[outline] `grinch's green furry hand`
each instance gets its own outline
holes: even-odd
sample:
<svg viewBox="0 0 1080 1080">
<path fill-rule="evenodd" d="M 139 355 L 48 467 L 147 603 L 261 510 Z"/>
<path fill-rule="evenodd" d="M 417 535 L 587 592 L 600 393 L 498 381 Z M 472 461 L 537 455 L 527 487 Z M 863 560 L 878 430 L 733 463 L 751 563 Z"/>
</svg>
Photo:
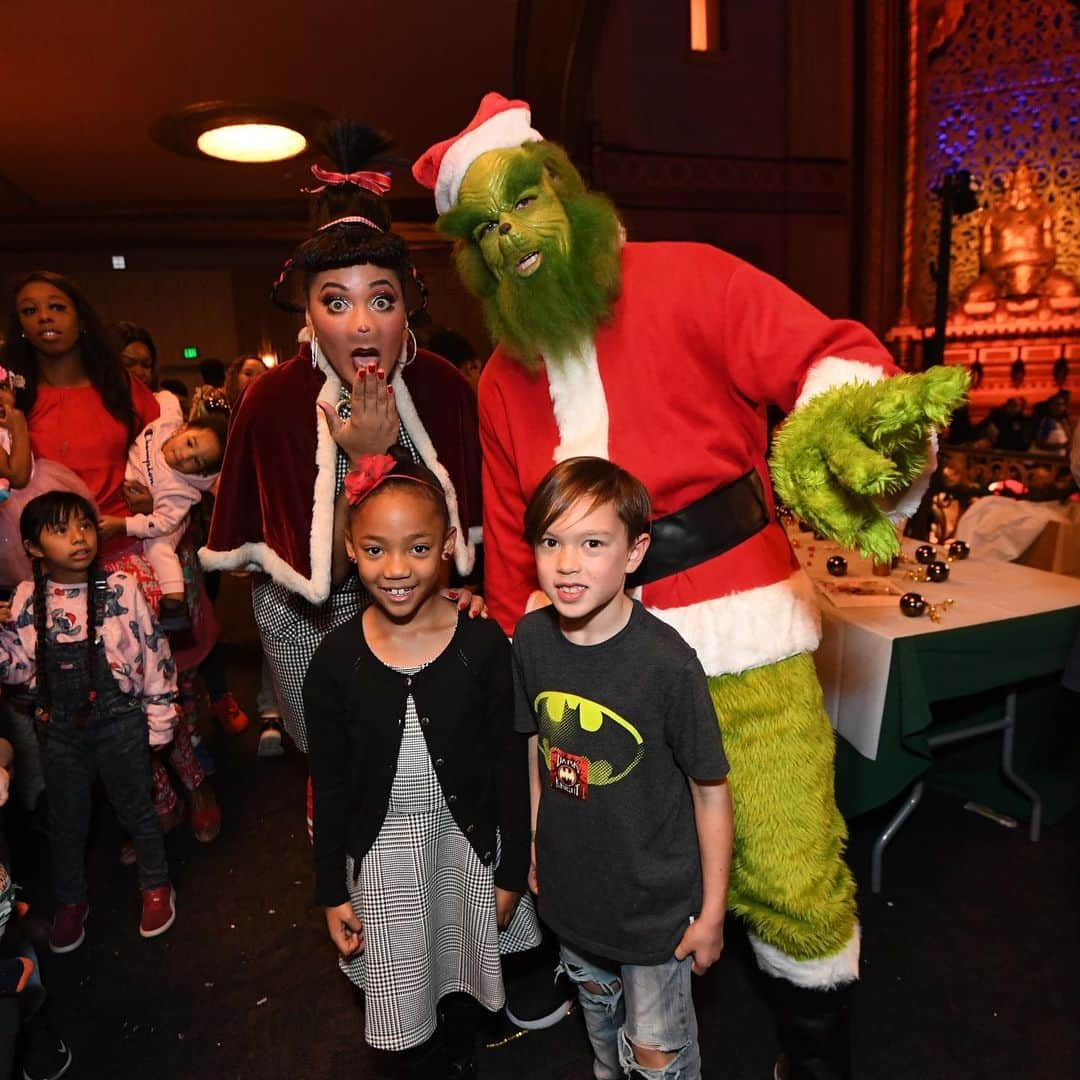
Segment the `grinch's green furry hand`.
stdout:
<svg viewBox="0 0 1080 1080">
<path fill-rule="evenodd" d="M 876 497 L 896 494 L 910 485 L 925 469 L 928 435 L 947 423 L 953 411 L 964 402 L 969 379 L 965 368 L 936 367 L 923 374 L 895 376 L 876 383 L 851 383 L 825 391 L 791 414 L 776 435 L 770 462 L 775 491 L 785 505 L 819 532 L 875 560 L 887 560 L 899 553 L 899 541 L 893 526 L 882 511 Z"/>
</svg>

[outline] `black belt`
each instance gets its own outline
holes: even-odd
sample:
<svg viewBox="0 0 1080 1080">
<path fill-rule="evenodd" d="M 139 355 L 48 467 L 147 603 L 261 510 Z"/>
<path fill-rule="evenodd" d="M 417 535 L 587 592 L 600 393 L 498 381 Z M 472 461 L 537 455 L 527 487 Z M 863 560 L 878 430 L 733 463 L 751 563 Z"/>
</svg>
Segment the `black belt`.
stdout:
<svg viewBox="0 0 1080 1080">
<path fill-rule="evenodd" d="M 770 522 L 762 481 L 755 469 L 736 480 L 715 489 L 682 510 L 652 521 L 651 542 L 641 566 L 626 580 L 629 588 L 654 582 L 710 560 L 735 547 L 763 529 Z"/>
</svg>

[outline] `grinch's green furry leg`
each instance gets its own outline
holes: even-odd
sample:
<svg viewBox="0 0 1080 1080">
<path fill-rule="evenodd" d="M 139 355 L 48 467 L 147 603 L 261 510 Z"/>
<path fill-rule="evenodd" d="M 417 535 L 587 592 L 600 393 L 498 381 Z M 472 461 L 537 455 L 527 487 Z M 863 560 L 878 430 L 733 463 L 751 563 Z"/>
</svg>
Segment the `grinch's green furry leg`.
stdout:
<svg viewBox="0 0 1080 1080">
<path fill-rule="evenodd" d="M 858 978 L 858 937 L 854 881 L 842 855 L 848 832 L 834 801 L 834 733 L 823 707 L 821 691 L 810 654 L 803 654 L 741 674 L 710 678 L 709 684 L 731 766 L 730 780 L 735 822 L 735 846 L 728 906 L 749 921 L 757 960 L 765 970 L 803 986 L 832 987 Z"/>
</svg>

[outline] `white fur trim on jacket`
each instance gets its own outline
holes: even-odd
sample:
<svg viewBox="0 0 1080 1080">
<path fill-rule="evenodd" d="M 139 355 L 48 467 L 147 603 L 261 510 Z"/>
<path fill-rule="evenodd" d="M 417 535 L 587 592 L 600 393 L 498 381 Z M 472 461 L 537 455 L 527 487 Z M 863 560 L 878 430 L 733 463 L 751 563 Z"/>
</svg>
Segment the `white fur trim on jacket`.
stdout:
<svg viewBox="0 0 1080 1080">
<path fill-rule="evenodd" d="M 424 463 L 437 477 L 445 494 L 450 515 L 450 524 L 455 530 L 454 560 L 458 571 L 463 577 L 471 573 L 475 560 L 475 549 L 469 533 L 462 529 L 456 492 L 446 469 L 438 460 L 434 446 L 420 419 L 402 376 L 403 365 L 400 361 L 391 380 L 398 414 Z"/>
<path fill-rule="evenodd" d="M 553 454 L 553 461 L 560 462 L 572 457 L 585 455 L 608 458 L 609 417 L 605 390 L 600 376 L 595 346 L 591 341 L 581 353 L 546 361 L 545 365 L 554 414 L 561 440 Z"/>
<path fill-rule="evenodd" d="M 859 978 L 859 964 L 861 927 L 856 923 L 852 936 L 844 947 L 836 953 L 816 960 L 798 961 L 763 941 L 751 932 L 748 936 L 758 964 L 762 971 L 771 976 L 784 979 L 797 986 L 814 989 L 833 989 L 852 982 Z"/>
<path fill-rule="evenodd" d="M 312 420 L 317 426 L 316 475 L 313 492 L 311 532 L 309 538 L 311 577 L 305 577 L 264 542 L 251 542 L 225 552 L 202 548 L 199 552 L 200 563 L 205 570 L 243 570 L 267 573 L 276 582 L 314 605 L 322 605 L 330 594 L 337 447 L 317 403 Z M 326 379 L 317 397 L 317 402 L 324 401 L 334 407 L 339 399 L 341 380 L 313 341 L 312 348 L 317 366 L 324 372 Z"/>
<path fill-rule="evenodd" d="M 807 373 L 795 404 L 795 409 L 802 407 L 812 398 L 835 387 L 857 382 L 868 383 L 875 383 L 887 377 L 885 371 L 877 366 L 860 361 L 849 360 L 839 357 L 828 356 L 814 362 Z"/>
<path fill-rule="evenodd" d="M 441 214 L 447 212 L 457 201 L 463 179 L 470 166 L 479 156 L 491 150 L 514 148 L 531 141 L 542 141 L 543 136 L 531 126 L 531 110 L 527 108 L 512 108 L 495 114 L 479 126 L 458 138 L 447 150 L 441 162 L 434 190 L 434 195 L 437 211 Z"/>
<path fill-rule="evenodd" d="M 803 652 L 813 652 L 821 641 L 820 616 L 812 584 L 804 571 L 798 570 L 786 580 L 682 607 L 663 609 L 647 607 L 652 614 L 675 629 L 696 652 L 706 674 L 711 677 L 740 672 L 770 664 Z"/>
</svg>

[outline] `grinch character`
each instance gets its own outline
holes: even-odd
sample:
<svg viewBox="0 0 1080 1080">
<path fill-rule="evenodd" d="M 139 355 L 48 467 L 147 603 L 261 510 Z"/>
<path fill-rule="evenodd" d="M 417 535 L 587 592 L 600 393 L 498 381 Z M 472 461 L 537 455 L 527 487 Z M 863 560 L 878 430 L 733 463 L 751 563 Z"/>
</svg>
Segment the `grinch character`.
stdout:
<svg viewBox="0 0 1080 1080">
<path fill-rule="evenodd" d="M 431 148 L 413 167 L 417 180 L 434 190 L 440 228 L 453 239 L 460 276 L 481 301 L 496 348 L 480 382 L 487 601 L 508 634 L 529 605 L 535 585 L 533 553 L 521 537 L 524 503 L 553 462 L 584 453 L 612 459 L 644 481 L 654 502 L 653 542 L 635 581 L 643 604 L 691 643 L 705 667 L 730 761 L 736 832 L 729 906 L 747 921 L 757 961 L 767 977 L 783 1050 L 777 1076 L 827 1078 L 850 1076 L 849 995 L 858 976 L 859 934 L 852 876 L 842 857 L 847 832 L 833 797 L 834 739 L 811 658 L 821 634 L 813 593 L 778 522 L 767 457 L 765 404 L 790 414 L 776 445 L 772 479 L 786 504 L 822 532 L 884 559 L 899 550 L 893 518 L 914 512 L 932 470 L 932 435 L 962 400 L 966 376 L 952 368 L 912 377 L 898 374 L 881 344 L 859 323 L 830 320 L 779 282 L 718 248 L 692 243 L 630 243 L 609 200 L 588 190 L 563 150 L 532 129 L 529 105 L 489 93 L 465 131 Z"/>
</svg>

